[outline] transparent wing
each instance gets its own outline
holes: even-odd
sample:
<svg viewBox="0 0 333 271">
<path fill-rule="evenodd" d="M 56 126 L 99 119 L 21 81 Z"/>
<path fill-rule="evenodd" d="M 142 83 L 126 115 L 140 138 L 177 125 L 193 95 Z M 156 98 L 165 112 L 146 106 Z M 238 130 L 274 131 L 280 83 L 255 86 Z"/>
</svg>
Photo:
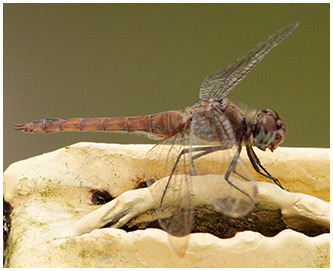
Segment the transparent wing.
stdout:
<svg viewBox="0 0 333 271">
<path fill-rule="evenodd" d="M 207 100 L 211 98 L 217 99 L 226 97 L 232 89 L 237 86 L 256 65 L 275 47 L 297 28 L 298 23 L 294 23 L 287 26 L 273 35 L 269 37 L 266 41 L 260 43 L 254 48 L 245 55 L 237 60 L 233 63 L 226 67 L 212 74 L 207 76 L 203 82 L 200 88 L 200 94 L 199 96 L 201 100 Z"/>
<path fill-rule="evenodd" d="M 196 191 L 200 191 L 200 195 L 204 195 L 208 198 L 201 199 L 203 202 L 212 204 L 216 210 L 226 215 L 233 217 L 240 217 L 248 214 L 254 206 L 256 200 L 257 188 L 256 183 L 252 175 L 240 158 L 239 155 L 241 148 L 237 142 L 231 125 L 227 117 L 221 112 L 212 109 L 204 114 L 193 114 L 192 119 L 190 137 L 190 143 L 192 152 L 190 153 L 196 175 L 193 179 L 193 186 L 194 194 L 197 195 Z"/>
<path fill-rule="evenodd" d="M 193 217 L 192 194 L 191 178 L 188 162 L 188 153 L 184 152 L 185 147 L 188 140 L 184 137 L 183 133 L 178 133 L 161 144 L 156 145 L 146 156 L 145 171 L 148 186 L 153 198 L 156 212 L 161 227 L 173 236 L 180 237 L 188 235 L 192 231 Z"/>
<path fill-rule="evenodd" d="M 192 231 L 194 199 L 196 204 L 212 204 L 216 210 L 232 217 L 237 217 L 245 215 L 253 208 L 256 197 L 256 185 L 247 169 L 238 156 L 240 151 L 231 125 L 227 117 L 221 112 L 212 110 L 200 111 L 192 113 L 191 122 L 187 127 L 186 131 L 176 134 L 171 138 L 155 146 L 147 155 L 145 162 L 145 172 L 148 186 L 153 198 L 156 213 L 161 227 L 169 233 L 170 241 L 173 248 L 181 256 L 184 252 L 186 247 L 188 235 Z"/>
</svg>

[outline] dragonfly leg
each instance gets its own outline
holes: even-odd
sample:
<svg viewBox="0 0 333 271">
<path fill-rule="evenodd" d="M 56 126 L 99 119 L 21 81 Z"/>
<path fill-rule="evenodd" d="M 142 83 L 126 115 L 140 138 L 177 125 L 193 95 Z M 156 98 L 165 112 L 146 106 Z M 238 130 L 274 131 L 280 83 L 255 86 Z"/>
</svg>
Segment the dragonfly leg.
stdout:
<svg viewBox="0 0 333 271">
<path fill-rule="evenodd" d="M 197 154 L 193 156 L 192 157 L 193 161 L 194 160 L 201 157 L 205 155 L 216 151 L 224 149 L 220 146 L 208 146 L 206 147 L 202 147 L 199 149 L 198 147 L 198 150 L 195 150 L 195 147 L 194 150 L 197 151 L 202 151 L 202 152 Z"/>
<path fill-rule="evenodd" d="M 191 157 L 191 164 L 193 175 L 196 175 L 196 170 L 194 164 L 194 160 L 195 160 L 203 156 L 216 151 L 223 149 L 223 147 L 221 146 L 204 146 L 206 147 L 189 148 L 183 149 L 178 156 L 172 170 L 167 182 L 161 198 L 160 204 L 160 208 L 161 206 L 171 179 L 177 167 L 181 157 L 186 153 L 199 152 Z M 251 181 L 236 171 L 236 166 L 240 153 L 241 149 L 241 145 L 237 151 L 225 175 L 225 179 L 227 183 L 250 199 L 253 204 L 254 202 L 252 198 L 249 194 L 239 188 L 229 180 L 229 178 L 232 171 L 234 173 L 238 176 L 247 181 Z"/>
<path fill-rule="evenodd" d="M 194 164 L 194 159 L 192 156 L 190 160 L 192 172 L 195 177 L 197 174 Z"/>
<path fill-rule="evenodd" d="M 254 202 L 251 196 L 247 193 L 243 191 L 231 182 L 230 183 L 229 179 L 231 172 L 233 172 L 237 175 L 243 179 L 247 181 L 251 181 L 250 180 L 236 171 L 236 166 L 240 153 L 241 149 L 241 145 L 237 151 L 225 175 L 225 179 L 229 185 L 230 185 L 237 190 L 245 195 L 250 199 L 253 204 Z M 220 146 L 211 146 L 207 147 L 202 147 L 195 150 L 198 151 L 203 151 L 193 156 L 191 160 L 192 162 L 196 159 L 210 153 L 224 149 Z"/>
<path fill-rule="evenodd" d="M 194 148 L 194 151 L 202 151 L 202 152 L 195 155 L 191 157 L 191 161 L 192 169 L 194 175 L 197 175 L 196 172 L 194 164 L 194 160 L 199 158 L 203 156 L 216 151 L 221 150 L 221 146 L 206 146 L 208 147 Z"/>
<path fill-rule="evenodd" d="M 163 200 L 165 196 L 167 189 L 170 183 L 170 181 L 177 167 L 181 157 L 185 154 L 191 152 L 189 151 L 194 151 L 189 148 L 185 149 L 183 149 L 178 156 L 173 167 L 171 172 L 164 189 L 163 192 L 160 202 L 160 206 L 159 207 L 163 206 L 162 205 Z M 191 159 L 191 164 L 193 167 L 195 173 L 194 165 L 193 161 Z"/>
<path fill-rule="evenodd" d="M 240 174 L 236 171 L 236 165 L 240 154 L 241 148 L 241 146 L 240 145 L 235 155 L 232 160 L 230 165 L 225 175 L 225 179 L 229 185 L 230 185 L 237 190 L 249 198 L 253 204 L 255 204 L 254 200 L 252 198 L 249 194 L 242 190 L 230 181 L 229 179 L 231 172 L 235 173 L 235 174 L 244 179 L 247 181 L 249 181 L 248 179 Z"/>
<path fill-rule="evenodd" d="M 160 208 L 161 206 L 166 193 L 166 191 L 170 183 L 170 181 L 177 167 L 181 157 L 185 154 L 194 152 L 198 152 L 201 151 L 201 153 L 199 153 L 191 157 L 191 162 L 192 171 L 193 175 L 196 175 L 196 170 L 194 164 L 194 160 L 202 156 L 207 154 L 218 150 L 222 148 L 219 146 L 207 146 L 207 147 L 187 148 L 183 149 L 178 156 L 173 167 L 169 177 L 162 195 L 160 203 Z"/>
<path fill-rule="evenodd" d="M 232 171 L 238 176 L 246 181 L 248 181 L 249 183 L 250 180 L 236 171 L 237 170 Z"/>
<path fill-rule="evenodd" d="M 283 186 L 280 183 L 278 179 L 273 177 L 261 164 L 259 159 L 256 155 L 252 148 L 247 144 L 246 143 L 246 148 L 248 156 L 253 167 L 256 171 L 257 172 L 263 176 L 271 180 L 276 184 L 282 189 L 284 190 Z M 260 168 L 265 172 L 266 173 L 261 172 Z"/>
</svg>

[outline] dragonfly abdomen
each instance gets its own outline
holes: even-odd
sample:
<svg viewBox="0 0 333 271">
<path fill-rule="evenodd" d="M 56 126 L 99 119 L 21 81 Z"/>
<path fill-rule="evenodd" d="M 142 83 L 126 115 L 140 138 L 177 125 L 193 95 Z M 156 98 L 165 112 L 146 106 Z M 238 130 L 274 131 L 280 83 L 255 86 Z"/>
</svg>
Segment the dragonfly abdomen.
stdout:
<svg viewBox="0 0 333 271">
<path fill-rule="evenodd" d="M 13 129 L 23 131 L 29 133 L 40 133 L 38 132 L 46 133 L 68 131 L 95 131 L 118 132 L 141 134 L 144 134 L 149 137 L 154 138 L 166 137 L 167 136 L 172 135 L 180 129 L 183 125 L 183 117 L 182 113 L 174 111 L 169 111 L 150 115 L 133 117 L 98 118 L 68 118 L 44 119 L 35 121 L 25 124 L 16 125 Z"/>
</svg>

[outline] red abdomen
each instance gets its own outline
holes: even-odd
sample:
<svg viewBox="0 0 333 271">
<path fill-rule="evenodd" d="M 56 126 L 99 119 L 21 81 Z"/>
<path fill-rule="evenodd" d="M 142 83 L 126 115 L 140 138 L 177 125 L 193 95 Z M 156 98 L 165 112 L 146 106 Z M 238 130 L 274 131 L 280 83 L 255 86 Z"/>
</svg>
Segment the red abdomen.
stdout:
<svg viewBox="0 0 333 271">
<path fill-rule="evenodd" d="M 153 139 L 165 138 L 174 134 L 183 129 L 185 120 L 184 114 L 182 112 L 172 111 L 168 111 L 155 114 L 143 116 L 131 117 L 101 118 L 70 118 L 66 119 L 62 118 L 52 119 L 44 119 L 35 121 L 25 124 L 16 125 L 13 129 L 23 131 L 29 133 L 36 133 L 41 132 L 45 133 L 67 131 L 95 131 L 118 132 L 141 134 L 143 134 Z"/>
</svg>

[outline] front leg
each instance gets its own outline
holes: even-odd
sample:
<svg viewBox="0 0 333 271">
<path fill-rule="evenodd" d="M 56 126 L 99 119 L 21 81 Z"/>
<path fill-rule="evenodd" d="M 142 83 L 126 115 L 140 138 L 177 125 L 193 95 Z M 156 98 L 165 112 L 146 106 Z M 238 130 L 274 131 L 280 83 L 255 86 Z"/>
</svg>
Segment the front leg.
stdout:
<svg viewBox="0 0 333 271">
<path fill-rule="evenodd" d="M 256 171 L 257 172 L 263 176 L 271 180 L 276 184 L 282 189 L 284 190 L 283 186 L 282 186 L 277 178 L 272 177 L 270 173 L 262 166 L 260 161 L 259 159 L 252 148 L 248 142 L 246 145 L 247 154 L 253 167 Z M 265 172 L 266 173 L 261 172 L 260 168 Z"/>
</svg>

